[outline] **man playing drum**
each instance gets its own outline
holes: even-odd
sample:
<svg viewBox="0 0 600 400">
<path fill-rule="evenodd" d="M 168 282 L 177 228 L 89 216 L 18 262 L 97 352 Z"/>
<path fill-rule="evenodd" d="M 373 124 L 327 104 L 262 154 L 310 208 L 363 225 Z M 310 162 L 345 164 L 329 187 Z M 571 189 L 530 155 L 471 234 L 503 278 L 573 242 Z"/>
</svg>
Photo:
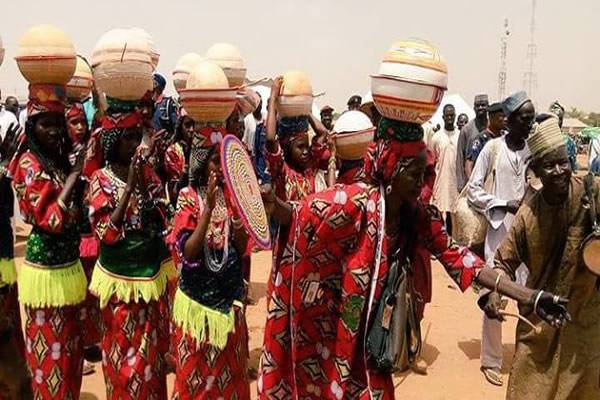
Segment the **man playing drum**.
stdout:
<svg viewBox="0 0 600 400">
<path fill-rule="evenodd" d="M 564 139 L 555 116 L 547 116 L 529 138 L 528 143 L 532 156 L 532 168 L 543 184 L 543 188 L 522 204 L 507 237 L 498 249 L 495 259 L 495 270 L 508 276 L 498 282 L 501 288 L 505 278 L 515 280 L 515 271 L 523 262 L 530 271 L 526 284 L 528 288 L 552 292 L 570 299 L 568 309 L 573 321 L 558 329 L 542 322 L 526 307 L 520 307 L 521 314 L 531 319 L 540 330 L 538 335 L 533 329 L 522 322 L 518 323 L 516 351 L 510 375 L 507 400 L 551 399 L 556 400 L 583 400 L 600 398 L 600 348 L 598 342 L 600 335 L 600 292 L 598 288 L 598 276 L 591 272 L 591 266 L 586 267 L 580 254 L 582 244 L 592 230 L 591 213 L 600 205 L 599 182 L 590 177 L 583 178 L 572 175 Z M 500 296 L 493 292 L 487 299 L 486 313 L 491 317 L 499 318 Z"/>
</svg>

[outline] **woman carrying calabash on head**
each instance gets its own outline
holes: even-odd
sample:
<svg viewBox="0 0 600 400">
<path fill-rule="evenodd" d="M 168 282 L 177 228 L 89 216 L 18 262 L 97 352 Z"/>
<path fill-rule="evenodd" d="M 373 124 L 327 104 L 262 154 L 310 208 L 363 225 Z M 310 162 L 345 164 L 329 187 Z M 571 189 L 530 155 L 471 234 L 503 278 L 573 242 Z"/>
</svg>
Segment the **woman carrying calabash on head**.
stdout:
<svg viewBox="0 0 600 400">
<path fill-rule="evenodd" d="M 148 155 L 140 146 L 143 136 L 142 120 L 139 112 L 135 111 L 136 101 L 127 102 L 108 98 L 109 106 L 107 114 L 104 118 L 100 139 L 104 167 L 93 173 L 89 191 L 90 217 L 93 229 L 100 241 L 100 255 L 90 283 L 90 289 L 99 299 L 105 328 L 102 343 L 104 376 L 107 388 L 107 399 L 167 398 L 163 356 L 167 348 L 165 315 L 161 312 L 165 309 L 167 281 L 175 272 L 164 238 L 167 231 L 167 216 L 165 196 L 162 183 L 147 160 Z"/>
<path fill-rule="evenodd" d="M 82 220 L 79 228 L 81 236 L 80 249 L 80 259 L 88 280 L 90 280 L 99 254 L 99 242 L 93 233 L 89 222 L 88 213 L 89 204 L 85 200 L 85 194 L 88 189 L 86 181 L 81 179 L 78 183 L 74 193 L 75 201 L 82 206 Z M 101 337 L 101 317 L 97 298 L 88 291 L 85 301 L 81 308 L 81 318 L 83 322 L 84 358 L 88 361 L 100 361 L 101 353 L 98 345 Z M 73 144 L 73 149 L 69 155 L 69 160 L 72 165 L 76 162 L 78 153 L 85 152 L 90 135 L 83 106 L 79 99 L 69 98 L 65 113 L 65 118 L 67 126 L 67 132 Z M 93 365 L 86 362 L 84 366 L 84 375 L 95 372 Z"/>
<path fill-rule="evenodd" d="M 259 397 L 267 399 L 278 395 L 337 399 L 367 395 L 388 399 L 395 398 L 391 374 L 373 367 L 363 345 L 368 328 L 373 322 L 373 312 L 380 298 L 390 263 L 412 256 L 415 241 L 424 241 L 462 291 L 466 290 L 474 280 L 486 287 L 493 288 L 498 275 L 492 271 L 480 270 L 484 263 L 466 248 L 457 246 L 448 247 L 448 240 L 439 211 L 432 207 L 421 206 L 415 213 L 414 205 L 421 193 L 424 175 L 428 165 L 421 125 L 384 119 L 380 123 L 375 141 L 365 158 L 366 182 L 349 185 L 338 185 L 319 194 L 307 197 L 292 208 L 277 198 L 268 198 L 267 202 L 274 206 L 273 215 L 283 224 L 289 227 L 289 236 L 280 262 L 274 266 L 268 301 L 268 314 L 258 383 Z M 565 308 L 554 303 L 551 295 L 526 289 L 510 282 L 503 282 L 501 292 L 525 304 L 532 304 L 537 298 L 536 311 L 548 321 L 559 326 L 564 320 Z"/>
<path fill-rule="evenodd" d="M 247 330 L 244 313 L 244 280 L 242 268 L 242 259 L 247 247 L 248 237 L 239 218 L 234 215 L 224 187 L 220 161 L 220 143 L 225 133 L 223 128 L 204 127 L 195 133 L 190 158 L 189 185 L 180 191 L 170 241 L 181 266 L 181 274 L 173 308 L 173 322 L 175 326 L 173 345 L 176 379 L 173 398 L 191 400 L 221 398 L 250 399 L 250 392 L 247 371 Z"/>
<path fill-rule="evenodd" d="M 34 397 L 46 399 L 78 398 L 81 384 L 82 354 L 82 325 L 80 319 L 80 308 L 86 296 L 87 281 L 79 259 L 80 234 L 78 228 L 81 222 L 81 203 L 76 201 L 74 194 L 81 174 L 83 156 L 78 155 L 73 166 L 69 162 L 69 154 L 72 149 L 65 122 L 65 85 L 31 84 L 29 88 L 28 119 L 25 128 L 26 141 L 11 163 L 11 174 L 21 213 L 32 228 L 28 241 L 25 261 L 21 268 L 18 280 L 21 304 L 25 307 L 26 322 L 25 327 L 28 365 L 33 377 L 32 382 Z"/>
<path fill-rule="evenodd" d="M 402 272 L 409 274 L 417 242 L 426 243 L 428 248 L 438 259 L 457 286 L 464 291 L 474 282 L 531 306 L 539 316 L 554 326 L 561 326 L 569 316 L 564 307 L 566 300 L 544 292 L 531 290 L 508 281 L 489 269 L 482 269 L 484 263 L 467 248 L 448 244 L 448 237 L 439 210 L 418 202 L 430 163 L 419 118 L 434 113 L 443 95 L 442 84 L 431 87 L 436 95 L 427 107 L 414 111 L 424 103 L 403 107 L 407 102 L 374 91 L 375 101 L 382 110 L 393 108 L 378 124 L 374 143 L 370 146 L 364 160 L 365 181 L 347 185 L 337 185 L 291 205 L 266 192 L 265 201 L 272 214 L 290 233 L 281 240 L 282 254 L 273 267 L 268 296 L 268 313 L 258 383 L 259 398 L 324 398 L 328 399 L 359 398 L 395 399 L 391 375 L 397 354 L 391 355 L 392 340 L 401 340 L 389 333 L 401 317 L 395 320 L 397 281 Z M 415 65 L 415 59 L 426 65 L 439 56 L 436 49 L 422 41 L 404 41 L 394 45 L 388 58 Z M 373 89 L 379 89 L 406 82 L 386 75 L 373 77 Z M 403 297 L 400 306 L 410 308 L 412 304 Z M 409 355 L 414 355 L 412 346 L 407 346 Z"/>
<path fill-rule="evenodd" d="M 175 134 L 171 143 L 167 148 L 164 155 L 163 168 L 169 199 L 171 204 L 175 205 L 177 200 L 177 196 L 180 190 L 187 185 L 188 181 L 186 174 L 189 170 L 189 161 L 192 139 L 195 127 L 195 121 L 187 115 L 181 115 L 176 123 Z"/>
<path fill-rule="evenodd" d="M 277 108 L 283 82 L 283 78 L 279 77 L 274 80 L 268 105 L 267 128 L 267 161 L 271 175 L 274 188 L 278 196 L 286 201 L 293 201 L 300 200 L 309 195 L 325 189 L 327 185 L 323 174 L 319 172 L 318 162 L 324 158 L 322 141 L 325 135 L 321 135 L 310 145 L 308 131 L 311 120 L 309 116 L 285 117 L 279 118 Z"/>
</svg>

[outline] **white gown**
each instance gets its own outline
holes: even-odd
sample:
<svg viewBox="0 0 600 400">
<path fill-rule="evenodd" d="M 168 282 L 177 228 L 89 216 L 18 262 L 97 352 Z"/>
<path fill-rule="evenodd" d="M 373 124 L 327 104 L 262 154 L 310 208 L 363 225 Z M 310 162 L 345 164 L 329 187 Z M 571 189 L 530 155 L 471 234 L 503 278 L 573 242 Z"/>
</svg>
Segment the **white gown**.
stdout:
<svg viewBox="0 0 600 400">
<path fill-rule="evenodd" d="M 436 179 L 434 184 L 431 202 L 434 205 L 443 213 L 448 212 L 452 212 L 459 193 L 458 194 L 456 171 L 456 159 L 458 138 L 459 134 L 458 130 L 449 131 L 445 129 L 441 129 L 433 135 L 431 142 L 432 149 L 436 160 Z"/>
<path fill-rule="evenodd" d="M 530 152 L 527 145 L 521 150 L 514 152 L 507 147 L 505 136 L 488 141 L 482 150 L 475 164 L 471 178 L 468 184 L 467 194 L 470 205 L 485 216 L 488 221 L 488 226 L 485 243 L 485 251 L 486 265 L 492 268 L 496 250 L 507 235 L 515 216 L 500 208 L 507 205 L 509 201 L 515 200 L 519 201 L 523 199 L 527 188 L 527 169 L 530 156 Z M 481 366 L 500 369 L 502 365 L 502 325 L 500 321 L 488 319 L 484 314 L 483 320 L 481 350 Z M 484 190 L 484 186 L 488 171 L 491 171 L 494 160 L 493 150 L 497 151 L 496 160 L 496 170 L 493 188 L 490 194 Z M 527 268 L 522 265 L 517 271 L 517 282 L 523 284 L 527 281 Z"/>
</svg>

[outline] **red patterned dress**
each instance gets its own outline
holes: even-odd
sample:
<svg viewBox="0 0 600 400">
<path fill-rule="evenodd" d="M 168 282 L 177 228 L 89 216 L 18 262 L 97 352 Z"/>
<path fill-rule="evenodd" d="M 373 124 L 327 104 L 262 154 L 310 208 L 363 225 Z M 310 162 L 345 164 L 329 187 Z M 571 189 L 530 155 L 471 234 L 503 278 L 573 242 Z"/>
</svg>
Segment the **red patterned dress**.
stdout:
<svg viewBox="0 0 600 400">
<path fill-rule="evenodd" d="M 163 355 L 168 351 L 168 318 L 165 318 L 166 286 L 168 278 L 172 275 L 174 268 L 164 241 L 165 227 L 164 193 L 159 179 L 149 166 L 144 170 L 146 193 L 135 191 L 126 210 L 123 223 L 118 227 L 111 223 L 111 214 L 116 208 L 126 186 L 108 166 L 95 172 L 90 183 L 90 216 L 93 228 L 100 241 L 100 255 L 90 283 L 90 290 L 99 297 L 105 329 L 101 344 L 103 355 L 103 367 L 108 399 L 167 399 L 166 384 Z"/>
<path fill-rule="evenodd" d="M 218 190 L 217 201 L 205 238 L 205 246 L 198 260 L 185 259 L 183 249 L 204 211 L 204 188 L 196 189 L 189 186 L 180 191 L 170 244 L 182 262 L 181 277 L 173 306 L 173 322 L 175 329 L 172 346 L 176 367 L 176 375 L 173 399 L 184 400 L 219 399 L 250 399 L 250 392 L 247 370 L 248 351 L 247 344 L 247 330 L 242 301 L 244 288 L 241 257 L 231 242 L 233 238 L 230 213 L 227 208 L 222 190 Z M 215 256 L 219 263 L 215 263 L 207 254 Z"/>
<path fill-rule="evenodd" d="M 21 212 L 27 222 L 33 226 L 28 241 L 26 255 L 18 279 L 20 302 L 25 307 L 26 359 L 32 375 L 32 387 L 35 399 L 79 399 L 83 358 L 82 353 L 82 326 L 80 318 L 80 307 L 86 296 L 87 281 L 79 259 L 79 233 L 77 227 L 80 216 L 76 210 L 64 210 L 57 202 L 66 178 L 59 170 L 45 170 L 35 153 L 27 151 L 21 155 L 17 162 L 13 181 Z"/>
<path fill-rule="evenodd" d="M 185 154 L 184 149 L 182 144 L 177 142 L 172 144 L 168 146 L 164 154 L 163 166 L 166 176 L 167 183 L 177 183 L 181 178 L 184 174 L 186 162 Z"/>
<path fill-rule="evenodd" d="M 274 153 L 267 151 L 266 157 L 274 188 L 276 195 L 281 199 L 285 201 L 297 201 L 301 200 L 307 196 L 327 188 L 323 174 L 319 172 L 318 168 L 312 166 L 301 172 L 296 171 L 287 164 L 284 159 L 282 148 L 278 145 L 278 150 Z M 312 147 L 313 159 L 317 154 L 316 146 Z"/>
<path fill-rule="evenodd" d="M 336 181 L 339 184 L 350 185 L 358 182 L 362 182 L 365 180 L 365 176 L 362 159 L 357 162 L 355 161 L 342 160 L 342 168 L 340 168 Z"/>
<path fill-rule="evenodd" d="M 176 198 L 170 197 L 178 192 L 179 186 L 177 186 L 179 182 L 184 175 L 186 167 L 186 157 L 183 143 L 176 142 L 168 146 L 163 157 L 163 168 L 165 175 L 166 184 L 168 189 L 169 199 L 171 204 L 175 204 Z M 169 307 L 171 307 L 173 299 L 177 286 L 178 276 L 168 282 L 169 302 Z M 180 265 L 176 258 L 174 258 L 176 266 L 179 270 Z"/>
<path fill-rule="evenodd" d="M 293 169 L 285 162 L 281 146 L 277 145 L 278 149 L 274 154 L 267 150 L 266 155 L 267 164 L 271 175 L 273 187 L 276 195 L 281 199 L 285 201 L 299 201 L 314 193 L 324 190 L 326 186 L 324 175 L 315 167 L 311 166 L 301 173 Z M 274 255 L 275 263 L 280 258 L 283 245 L 281 242 L 287 235 L 285 228 L 279 228 L 276 236 L 274 239 Z M 319 151 L 320 147 L 313 145 L 311 149 L 313 156 L 313 160 L 321 160 Z"/>
<path fill-rule="evenodd" d="M 383 232 L 382 211 L 385 207 L 378 188 L 362 183 L 351 185 L 339 185 L 304 200 L 295 208 L 289 236 L 279 264 L 275 265 L 272 273 L 268 301 L 268 314 L 258 383 L 259 399 L 368 399 L 394 399 L 392 376 L 368 369 L 364 349 L 367 321 L 381 294 L 388 268 L 389 239 Z M 482 262 L 465 248 L 447 245 L 447 237 L 436 209 L 419 206 L 418 232 L 420 239 L 426 241 L 460 288 L 464 290 L 471 284 Z"/>
</svg>

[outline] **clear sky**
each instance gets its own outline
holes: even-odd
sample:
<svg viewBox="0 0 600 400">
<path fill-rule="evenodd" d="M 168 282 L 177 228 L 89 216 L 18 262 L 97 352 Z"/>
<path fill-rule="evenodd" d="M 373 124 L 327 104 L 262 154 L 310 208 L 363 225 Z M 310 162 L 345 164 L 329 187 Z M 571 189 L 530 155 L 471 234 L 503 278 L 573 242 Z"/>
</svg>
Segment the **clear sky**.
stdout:
<svg viewBox="0 0 600 400">
<path fill-rule="evenodd" d="M 151 33 L 161 54 L 158 70 L 169 78 L 178 57 L 189 51 L 204 53 L 213 42 L 226 41 L 237 46 L 243 55 L 251 78 L 273 76 L 289 69 L 302 69 L 311 77 L 315 92 L 325 91 L 327 95 L 318 100 L 321 105 L 328 103 L 338 109 L 344 108 L 347 98 L 353 94 L 364 94 L 370 88 L 369 74 L 376 72 L 382 55 L 395 40 L 410 37 L 419 37 L 430 41 L 439 47 L 449 66 L 449 92 L 460 92 L 469 103 L 477 92 L 488 92 L 492 101 L 496 99 L 501 35 L 504 17 L 510 20 L 507 87 L 509 92 L 521 88 L 525 69 L 531 7 L 531 0 L 490 1 L 486 0 L 371 0 L 254 0 L 250 1 L 204 0 L 78 0 L 35 0 L 27 2 L 12 2 L 5 12 L 0 31 L 6 50 L 5 60 L 0 69 L 0 85 L 3 97 L 13 92 L 26 97 L 26 83 L 18 72 L 14 58 L 19 37 L 31 25 L 42 23 L 54 24 L 69 33 L 79 53 L 89 56 L 95 43 L 104 32 L 112 28 L 140 26 Z M 561 1 L 557 0 L 538 0 L 536 40 L 538 46 L 537 69 L 539 85 L 535 99 L 540 108 L 546 108 L 551 101 L 558 99 L 568 107 L 575 106 L 590 111 L 600 111 L 599 41 L 600 37 L 600 0 Z"/>
</svg>

